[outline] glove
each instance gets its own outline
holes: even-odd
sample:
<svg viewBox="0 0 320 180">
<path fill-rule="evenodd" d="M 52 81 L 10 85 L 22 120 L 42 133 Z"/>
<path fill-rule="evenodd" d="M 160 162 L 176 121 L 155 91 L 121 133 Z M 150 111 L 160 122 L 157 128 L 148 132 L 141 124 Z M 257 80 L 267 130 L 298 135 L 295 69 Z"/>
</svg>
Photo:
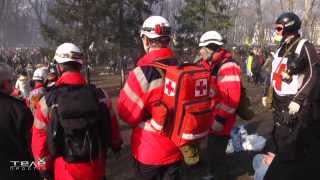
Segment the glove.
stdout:
<svg viewBox="0 0 320 180">
<path fill-rule="evenodd" d="M 288 107 L 289 111 L 289 114 L 292 115 L 293 115 L 299 111 L 300 107 L 301 106 L 297 103 L 293 101 L 291 101 Z"/>
<path fill-rule="evenodd" d="M 262 105 L 265 107 L 267 107 L 267 97 L 265 96 L 263 97 L 262 98 Z"/>
<path fill-rule="evenodd" d="M 266 153 L 268 154 L 263 155 L 263 160 L 262 160 L 265 165 L 270 166 L 270 165 L 275 157 L 275 154 L 270 152 Z"/>
</svg>

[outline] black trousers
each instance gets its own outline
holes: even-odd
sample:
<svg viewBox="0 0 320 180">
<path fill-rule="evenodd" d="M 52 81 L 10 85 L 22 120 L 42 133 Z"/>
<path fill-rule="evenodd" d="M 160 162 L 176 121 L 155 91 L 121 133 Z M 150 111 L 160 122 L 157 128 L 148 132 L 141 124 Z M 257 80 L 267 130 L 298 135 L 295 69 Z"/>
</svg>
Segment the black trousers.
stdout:
<svg viewBox="0 0 320 180">
<path fill-rule="evenodd" d="M 219 168 L 223 167 L 224 164 L 226 159 L 226 149 L 228 144 L 229 136 L 225 136 L 209 135 L 208 138 L 207 157 L 208 155 L 208 170 L 212 173 L 214 174 L 218 172 L 219 170 Z"/>
<path fill-rule="evenodd" d="M 147 165 L 140 162 L 136 160 L 134 160 L 134 166 L 136 170 L 136 179 L 143 180 L 179 180 L 181 179 L 180 174 L 181 161 L 172 164 L 164 165 Z"/>
<path fill-rule="evenodd" d="M 273 136 L 276 146 L 276 156 L 269 167 L 264 180 L 290 180 L 313 179 L 320 179 L 320 168 L 319 164 L 320 160 L 320 125 L 315 124 L 309 125 L 303 123 L 303 119 L 296 119 L 295 124 L 291 126 L 280 124 L 276 122 L 274 128 L 273 132 Z"/>
</svg>

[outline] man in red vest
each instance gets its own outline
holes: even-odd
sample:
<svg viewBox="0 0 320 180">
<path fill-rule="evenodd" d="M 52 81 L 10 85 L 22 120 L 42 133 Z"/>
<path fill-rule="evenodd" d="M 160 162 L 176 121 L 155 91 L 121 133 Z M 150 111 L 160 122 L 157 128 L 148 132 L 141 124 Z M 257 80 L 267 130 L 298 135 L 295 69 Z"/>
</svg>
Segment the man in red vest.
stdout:
<svg viewBox="0 0 320 180">
<path fill-rule="evenodd" d="M 223 48 L 224 43 L 221 34 L 215 31 L 208 31 L 201 36 L 199 46 L 201 47 L 200 54 L 203 59 L 199 62 L 209 69 L 211 69 L 211 95 L 216 105 L 213 110 L 213 115 L 215 119 L 211 130 L 212 130 L 208 138 L 208 146 L 209 176 L 205 179 L 213 179 L 222 167 L 225 160 L 225 153 L 229 138 L 230 138 L 230 133 L 235 123 L 236 117 L 236 111 L 240 102 L 241 90 L 241 72 L 240 67 L 232 58 L 232 54 Z"/>
<path fill-rule="evenodd" d="M 55 87 L 40 99 L 34 114 L 34 120 L 32 132 L 32 150 L 36 166 L 42 177 L 46 179 L 54 178 L 56 180 L 100 180 L 104 178 L 106 169 L 106 157 L 107 147 L 111 146 L 113 151 L 120 151 L 122 140 L 116 116 L 113 112 L 111 100 L 107 94 L 101 90 L 90 97 L 92 91 L 88 91 L 88 87 L 86 79 L 80 72 L 83 64 L 83 56 L 79 47 L 72 43 L 63 43 L 57 49 L 54 58 L 56 67 L 59 77 L 55 84 Z M 87 90 L 82 95 L 68 102 L 64 101 L 64 104 L 60 103 L 64 99 L 69 98 L 72 94 L 77 93 L 80 88 L 84 90 L 87 86 Z M 98 106 L 99 111 L 91 111 L 92 106 Z M 110 142 L 106 145 L 106 137 L 110 137 Z M 66 117 L 65 109 L 68 109 L 68 117 Z M 83 123 L 93 122 L 83 127 Z M 70 122 L 66 127 L 66 121 Z M 95 104 L 90 104 L 93 100 Z M 76 108 L 80 106 L 80 111 Z M 108 112 L 102 114 L 101 111 Z M 52 140 L 54 136 L 56 140 Z M 75 101 L 80 103 L 73 103 Z"/>
<path fill-rule="evenodd" d="M 154 119 L 161 118 L 159 116 L 164 115 L 162 118 L 165 118 L 166 108 L 160 105 L 159 102 L 162 97 L 164 90 L 164 80 L 158 69 L 147 65 L 155 61 L 168 65 L 177 65 L 177 60 L 171 57 L 175 56 L 173 51 L 169 48 L 170 36 L 170 24 L 166 19 L 160 16 L 151 16 L 144 21 L 141 31 L 141 37 L 146 54 L 138 60 L 136 68 L 131 71 L 118 99 L 118 108 L 119 116 L 127 123 L 133 127 L 131 142 L 132 153 L 135 161 L 137 173 L 136 179 L 152 180 L 157 178 L 169 180 L 174 180 L 179 179 L 179 169 L 182 156 L 178 147 L 155 126 Z"/>
</svg>

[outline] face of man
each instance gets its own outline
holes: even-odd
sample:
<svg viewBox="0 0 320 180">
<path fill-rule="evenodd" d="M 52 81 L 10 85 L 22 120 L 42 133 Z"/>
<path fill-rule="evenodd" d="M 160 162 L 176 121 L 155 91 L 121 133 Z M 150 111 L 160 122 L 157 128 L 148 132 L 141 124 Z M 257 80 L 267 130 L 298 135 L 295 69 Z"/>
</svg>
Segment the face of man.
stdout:
<svg viewBox="0 0 320 180">
<path fill-rule="evenodd" d="M 149 45 L 148 40 L 146 36 L 142 36 L 142 41 L 145 52 L 148 53 L 149 51 Z"/>
<path fill-rule="evenodd" d="M 282 24 L 276 24 L 275 29 L 275 34 L 274 38 L 275 42 L 279 43 L 280 42 L 282 41 L 284 37 L 283 33 L 283 29 L 284 29 Z"/>
<path fill-rule="evenodd" d="M 212 57 L 213 53 L 214 52 L 206 47 L 201 47 L 201 50 L 200 48 L 199 53 L 202 59 L 205 60 L 210 60 Z"/>
</svg>

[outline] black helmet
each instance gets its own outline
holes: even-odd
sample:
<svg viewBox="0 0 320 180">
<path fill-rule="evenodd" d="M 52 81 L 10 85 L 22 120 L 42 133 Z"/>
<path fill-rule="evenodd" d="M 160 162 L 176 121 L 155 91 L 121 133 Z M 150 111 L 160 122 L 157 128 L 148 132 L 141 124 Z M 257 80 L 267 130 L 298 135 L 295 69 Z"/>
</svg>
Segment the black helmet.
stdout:
<svg viewBox="0 0 320 180">
<path fill-rule="evenodd" d="M 276 24 L 282 24 L 284 28 L 284 32 L 289 33 L 298 32 L 301 26 L 301 21 L 299 17 L 294 13 L 290 12 L 285 12 L 278 17 L 276 21 Z"/>
</svg>

